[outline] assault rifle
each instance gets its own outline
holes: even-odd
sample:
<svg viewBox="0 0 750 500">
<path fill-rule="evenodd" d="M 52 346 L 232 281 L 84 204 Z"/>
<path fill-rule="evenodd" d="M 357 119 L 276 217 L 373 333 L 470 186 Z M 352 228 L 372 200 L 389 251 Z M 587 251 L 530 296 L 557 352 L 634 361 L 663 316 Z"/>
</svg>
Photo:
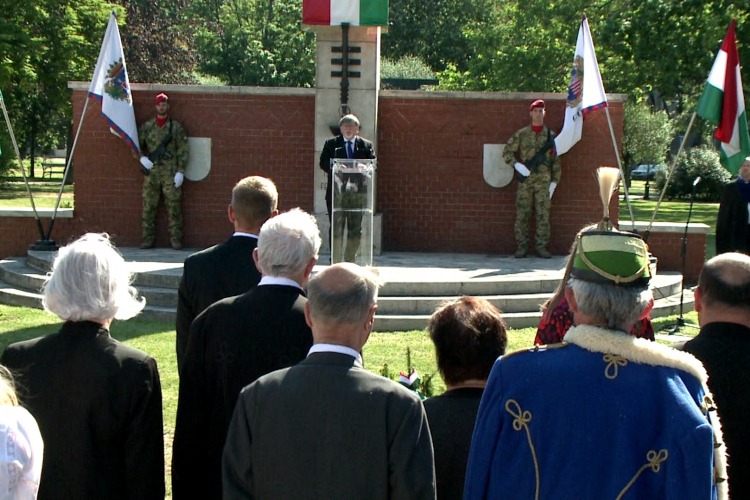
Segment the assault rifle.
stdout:
<svg viewBox="0 0 750 500">
<path fill-rule="evenodd" d="M 173 136 L 172 129 L 172 121 L 170 117 L 170 126 L 168 135 L 166 136 L 155 150 L 148 155 L 149 160 L 155 165 L 161 164 L 163 160 L 167 160 L 172 159 L 173 155 L 168 152 L 166 148 Z"/>
<path fill-rule="evenodd" d="M 549 162 L 546 158 L 546 153 L 554 146 L 554 141 L 551 136 L 551 132 L 548 128 L 547 140 L 540 150 L 531 158 L 523 162 L 532 174 L 538 172 L 539 166 L 543 164 L 550 166 Z M 519 173 L 517 175 L 519 182 L 524 182 L 528 176 L 524 176 Z"/>
</svg>

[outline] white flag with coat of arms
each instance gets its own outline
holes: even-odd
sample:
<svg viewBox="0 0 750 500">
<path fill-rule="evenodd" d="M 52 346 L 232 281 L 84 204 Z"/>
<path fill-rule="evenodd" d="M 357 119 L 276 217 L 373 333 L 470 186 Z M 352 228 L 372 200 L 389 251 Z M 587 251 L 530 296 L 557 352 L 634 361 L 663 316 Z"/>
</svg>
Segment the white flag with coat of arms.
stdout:
<svg viewBox="0 0 750 500">
<path fill-rule="evenodd" d="M 102 102 L 102 113 L 108 121 L 111 131 L 126 141 L 135 152 L 140 154 L 137 129 L 130 86 L 127 73 L 122 45 L 115 14 L 113 10 L 110 18 L 88 93 L 89 97 L 94 96 Z"/>
<path fill-rule="evenodd" d="M 603 108 L 608 105 L 605 94 L 587 18 L 583 15 L 579 30 L 568 92 L 566 110 L 563 128 L 555 139 L 555 151 L 558 156 L 567 152 L 581 139 L 583 123 L 586 114 L 592 111 Z"/>
</svg>

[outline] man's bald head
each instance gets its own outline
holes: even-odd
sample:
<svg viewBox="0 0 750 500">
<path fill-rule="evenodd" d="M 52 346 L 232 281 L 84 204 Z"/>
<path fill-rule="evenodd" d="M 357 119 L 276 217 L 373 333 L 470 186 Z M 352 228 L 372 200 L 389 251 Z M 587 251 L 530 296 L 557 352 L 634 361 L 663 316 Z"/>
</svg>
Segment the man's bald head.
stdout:
<svg viewBox="0 0 750 500">
<path fill-rule="evenodd" d="M 700 296 L 704 305 L 709 307 L 717 305 L 741 310 L 745 313 L 750 314 L 750 256 L 734 252 L 721 254 L 709 260 L 704 266 L 699 281 Z"/>
<path fill-rule="evenodd" d="M 315 321 L 331 325 L 337 325 L 358 324 L 367 320 L 371 307 L 377 302 L 378 290 L 382 284 L 381 280 L 369 270 L 351 263 L 339 263 L 325 269 L 311 278 L 308 287 L 308 300 L 310 307 L 310 314 Z"/>
</svg>

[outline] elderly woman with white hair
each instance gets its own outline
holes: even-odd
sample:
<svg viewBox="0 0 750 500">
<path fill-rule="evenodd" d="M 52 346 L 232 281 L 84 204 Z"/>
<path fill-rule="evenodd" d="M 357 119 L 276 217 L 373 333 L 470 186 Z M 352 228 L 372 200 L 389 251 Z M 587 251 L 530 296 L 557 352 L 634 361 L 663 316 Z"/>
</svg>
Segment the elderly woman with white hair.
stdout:
<svg viewBox="0 0 750 500">
<path fill-rule="evenodd" d="M 45 445 L 39 498 L 74 498 L 78 500 L 164 499 L 164 460 L 161 387 L 156 361 L 145 353 L 120 343 L 109 335 L 109 327 L 113 319 L 130 319 L 145 307 L 145 299 L 138 300 L 123 258 L 111 244 L 107 235 L 87 234 L 73 243 L 60 249 L 50 277 L 43 290 L 44 308 L 65 321 L 60 331 L 43 337 L 10 345 L 0 359 L 15 375 L 19 389 L 19 399 L 37 420 Z"/>
</svg>

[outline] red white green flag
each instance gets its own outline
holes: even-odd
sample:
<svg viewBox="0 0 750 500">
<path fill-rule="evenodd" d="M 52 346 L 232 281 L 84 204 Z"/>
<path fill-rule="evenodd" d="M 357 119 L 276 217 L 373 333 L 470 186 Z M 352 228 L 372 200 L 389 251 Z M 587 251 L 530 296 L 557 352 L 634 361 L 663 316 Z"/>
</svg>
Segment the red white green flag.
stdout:
<svg viewBox="0 0 750 500">
<path fill-rule="evenodd" d="M 303 0 L 303 24 L 312 25 L 340 25 L 345 22 L 355 26 L 386 26 L 388 22 L 388 0 Z"/>
<path fill-rule="evenodd" d="M 698 105 L 697 114 L 718 127 L 714 135 L 721 143 L 720 158 L 721 164 L 733 174 L 737 174 L 745 158 L 750 155 L 750 138 L 746 115 L 738 52 L 736 44 L 735 27 L 736 20 L 732 20 L 729 29 L 709 75 L 707 84 Z"/>
</svg>

